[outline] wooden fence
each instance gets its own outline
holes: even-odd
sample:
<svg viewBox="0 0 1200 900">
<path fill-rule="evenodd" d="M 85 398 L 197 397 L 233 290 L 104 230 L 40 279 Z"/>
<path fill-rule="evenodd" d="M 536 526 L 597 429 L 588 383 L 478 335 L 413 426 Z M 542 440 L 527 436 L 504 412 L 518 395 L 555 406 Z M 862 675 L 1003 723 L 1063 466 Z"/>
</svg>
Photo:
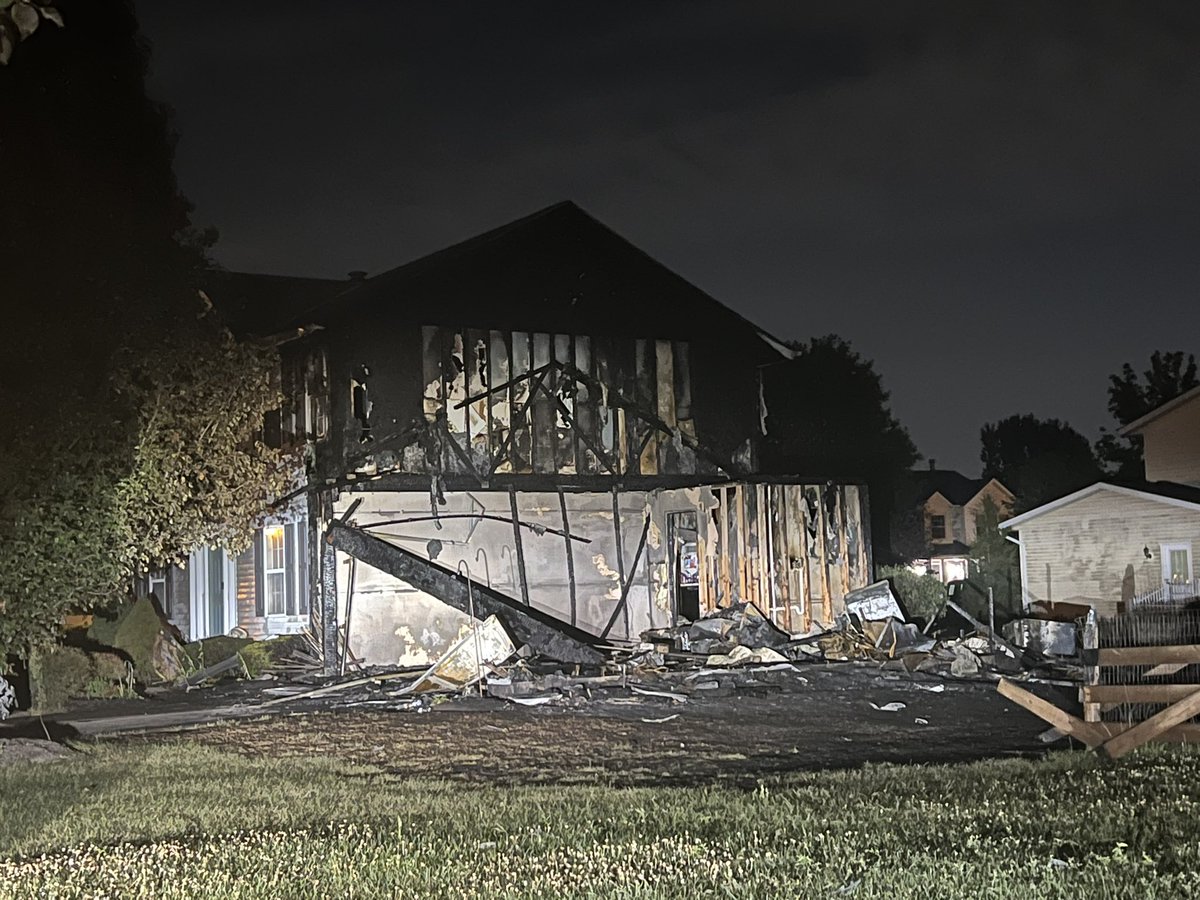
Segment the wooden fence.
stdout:
<svg viewBox="0 0 1200 900">
<path fill-rule="evenodd" d="M 1200 742 L 1200 724 L 1190 721 L 1200 714 L 1200 610 L 1139 610 L 1109 618 L 1097 618 L 1093 610 L 1085 621 L 1083 631 L 1084 682 L 1080 689 L 1083 720 L 1002 679 L 999 691 L 1065 733 L 1115 759 L 1146 742 Z"/>
</svg>

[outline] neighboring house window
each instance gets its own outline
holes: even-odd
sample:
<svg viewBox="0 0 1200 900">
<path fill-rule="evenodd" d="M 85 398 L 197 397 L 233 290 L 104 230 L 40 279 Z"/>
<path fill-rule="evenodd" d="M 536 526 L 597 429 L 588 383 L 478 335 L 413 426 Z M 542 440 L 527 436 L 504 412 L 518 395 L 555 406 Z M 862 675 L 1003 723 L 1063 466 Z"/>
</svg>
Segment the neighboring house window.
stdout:
<svg viewBox="0 0 1200 900">
<path fill-rule="evenodd" d="M 946 559 L 943 563 L 943 577 L 946 584 L 953 581 L 966 580 L 968 571 L 967 559 Z"/>
<path fill-rule="evenodd" d="M 168 571 L 164 568 L 156 570 L 150 572 L 148 576 L 148 592 L 155 595 L 165 610 L 169 604 L 168 589 Z"/>
<path fill-rule="evenodd" d="M 945 517 L 942 515 L 933 515 L 931 518 L 931 540 L 944 540 L 946 536 L 946 528 Z"/>
<path fill-rule="evenodd" d="M 1190 542 L 1186 543 L 1168 544 L 1161 544 L 1162 575 L 1165 582 L 1172 584 L 1186 584 L 1192 582 L 1192 547 Z"/>
<path fill-rule="evenodd" d="M 287 615 L 287 574 L 285 545 L 286 539 L 286 529 L 284 525 L 274 525 L 263 528 L 263 564 L 264 592 L 266 603 L 266 611 L 268 615 Z"/>
<path fill-rule="evenodd" d="M 267 525 L 262 528 L 260 541 L 256 547 L 256 616 L 275 621 L 267 625 L 268 633 L 284 633 L 277 629 L 289 630 L 300 618 L 308 615 L 308 599 L 306 575 L 306 529 L 303 522 Z"/>
</svg>

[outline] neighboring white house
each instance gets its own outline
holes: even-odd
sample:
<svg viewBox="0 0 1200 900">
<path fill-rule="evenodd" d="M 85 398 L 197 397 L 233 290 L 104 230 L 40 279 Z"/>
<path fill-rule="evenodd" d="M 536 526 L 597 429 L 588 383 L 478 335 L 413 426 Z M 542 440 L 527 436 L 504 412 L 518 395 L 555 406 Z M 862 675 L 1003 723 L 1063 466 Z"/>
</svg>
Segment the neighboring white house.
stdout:
<svg viewBox="0 0 1200 900">
<path fill-rule="evenodd" d="M 1200 387 L 1166 403 L 1120 430 L 1122 435 L 1142 437 L 1147 481 L 1134 484 L 1097 483 L 1001 523 L 1001 528 L 1018 532 L 1024 601 L 1078 602 L 1092 604 L 1102 615 L 1116 612 L 1118 603 L 1182 602 L 1200 596 L 1200 575 L 1195 554 L 1200 548 Z"/>
<path fill-rule="evenodd" d="M 1168 483 L 1148 483 L 1137 488 L 1100 482 L 1000 523 L 1003 529 L 1018 530 L 1024 604 L 1040 601 L 1092 604 L 1102 616 L 1116 613 L 1118 603 L 1163 593 L 1169 598 L 1181 600 L 1195 596 L 1197 577 L 1195 549 L 1200 548 L 1200 488 Z"/>
</svg>

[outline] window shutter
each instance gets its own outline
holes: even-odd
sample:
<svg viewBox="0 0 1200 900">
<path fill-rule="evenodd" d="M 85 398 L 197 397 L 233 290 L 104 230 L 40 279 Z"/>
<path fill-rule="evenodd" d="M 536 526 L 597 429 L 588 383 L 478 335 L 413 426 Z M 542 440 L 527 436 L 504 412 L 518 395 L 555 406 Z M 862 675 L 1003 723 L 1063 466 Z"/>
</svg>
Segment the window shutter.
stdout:
<svg viewBox="0 0 1200 900">
<path fill-rule="evenodd" d="M 296 542 L 297 566 L 296 581 L 298 585 L 298 613 L 305 616 L 309 613 L 309 598 L 310 586 L 308 570 L 308 536 L 307 519 L 294 524 Z"/>
<path fill-rule="evenodd" d="M 261 618 L 265 616 L 265 599 L 263 565 L 263 533 L 261 529 L 256 531 L 253 543 L 254 569 L 254 600 L 255 616 Z"/>
<path fill-rule="evenodd" d="M 296 581 L 295 524 L 288 524 L 284 529 L 285 563 L 285 607 L 288 615 L 296 615 Z"/>
</svg>

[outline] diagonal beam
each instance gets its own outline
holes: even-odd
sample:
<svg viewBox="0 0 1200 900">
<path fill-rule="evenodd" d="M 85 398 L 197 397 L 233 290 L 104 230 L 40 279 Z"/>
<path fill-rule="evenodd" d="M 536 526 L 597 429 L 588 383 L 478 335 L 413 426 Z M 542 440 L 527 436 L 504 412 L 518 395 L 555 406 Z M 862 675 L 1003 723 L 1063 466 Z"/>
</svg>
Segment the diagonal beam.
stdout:
<svg viewBox="0 0 1200 900">
<path fill-rule="evenodd" d="M 606 386 L 589 374 L 568 363 L 555 364 L 572 378 L 588 386 L 590 390 L 603 391 L 607 397 L 609 406 L 625 409 L 668 436 L 678 436 L 683 444 L 706 459 L 712 464 L 728 472 L 737 473 L 738 469 L 730 460 L 722 457 L 697 440 L 680 429 L 671 426 L 658 416 L 656 412 L 625 396 L 614 387 Z"/>
<path fill-rule="evenodd" d="M 488 474 L 489 478 L 495 474 L 496 470 L 508 451 L 514 439 L 518 421 L 524 421 L 534 399 L 537 395 L 537 390 L 543 381 L 550 367 L 546 366 L 541 369 L 533 382 L 529 394 L 521 408 L 515 415 L 510 407 L 509 429 L 499 449 L 491 461 L 490 470 Z"/>
<path fill-rule="evenodd" d="M 485 585 L 465 578 L 415 554 L 356 528 L 335 521 L 330 523 L 326 538 L 329 544 L 356 559 L 405 582 L 468 614 L 474 609 L 474 616 L 483 619 L 495 614 L 515 641 L 529 645 L 537 653 L 566 663 L 601 664 L 606 658 L 594 645 L 598 641 L 595 637 L 540 610 L 526 606 Z"/>
<path fill-rule="evenodd" d="M 1200 714 L 1200 687 L 1196 687 L 1193 693 L 1151 717 L 1107 741 L 1103 745 L 1103 752 L 1112 759 L 1117 759 L 1139 746 L 1155 739 L 1169 730 Z"/>
<path fill-rule="evenodd" d="M 619 600 L 601 634 L 602 639 L 607 637 L 618 617 L 627 605 L 629 592 L 634 581 L 647 537 L 651 518 L 647 515 L 628 577 L 623 585 Z M 630 637 L 627 633 L 626 638 Z"/>
<path fill-rule="evenodd" d="M 490 387 L 487 391 L 470 397 L 454 405 L 453 409 L 460 409 L 470 404 L 489 397 L 521 382 L 546 373 L 553 367 L 555 363 L 550 363 L 531 370 L 494 387 Z"/>
<path fill-rule="evenodd" d="M 584 443 L 586 447 L 592 451 L 611 474 L 617 474 L 613 465 L 606 453 L 593 442 L 590 438 L 579 426 L 576 417 L 561 399 L 549 389 L 543 381 L 539 385 L 540 390 L 555 403 L 558 409 L 575 433 Z"/>
<path fill-rule="evenodd" d="M 1107 738 L 1107 734 L 1094 724 L 1088 723 L 1066 712 L 1057 706 L 1017 686 L 1002 677 L 997 687 L 999 693 L 1060 730 L 1082 742 L 1090 749 L 1100 746 Z"/>
</svg>

